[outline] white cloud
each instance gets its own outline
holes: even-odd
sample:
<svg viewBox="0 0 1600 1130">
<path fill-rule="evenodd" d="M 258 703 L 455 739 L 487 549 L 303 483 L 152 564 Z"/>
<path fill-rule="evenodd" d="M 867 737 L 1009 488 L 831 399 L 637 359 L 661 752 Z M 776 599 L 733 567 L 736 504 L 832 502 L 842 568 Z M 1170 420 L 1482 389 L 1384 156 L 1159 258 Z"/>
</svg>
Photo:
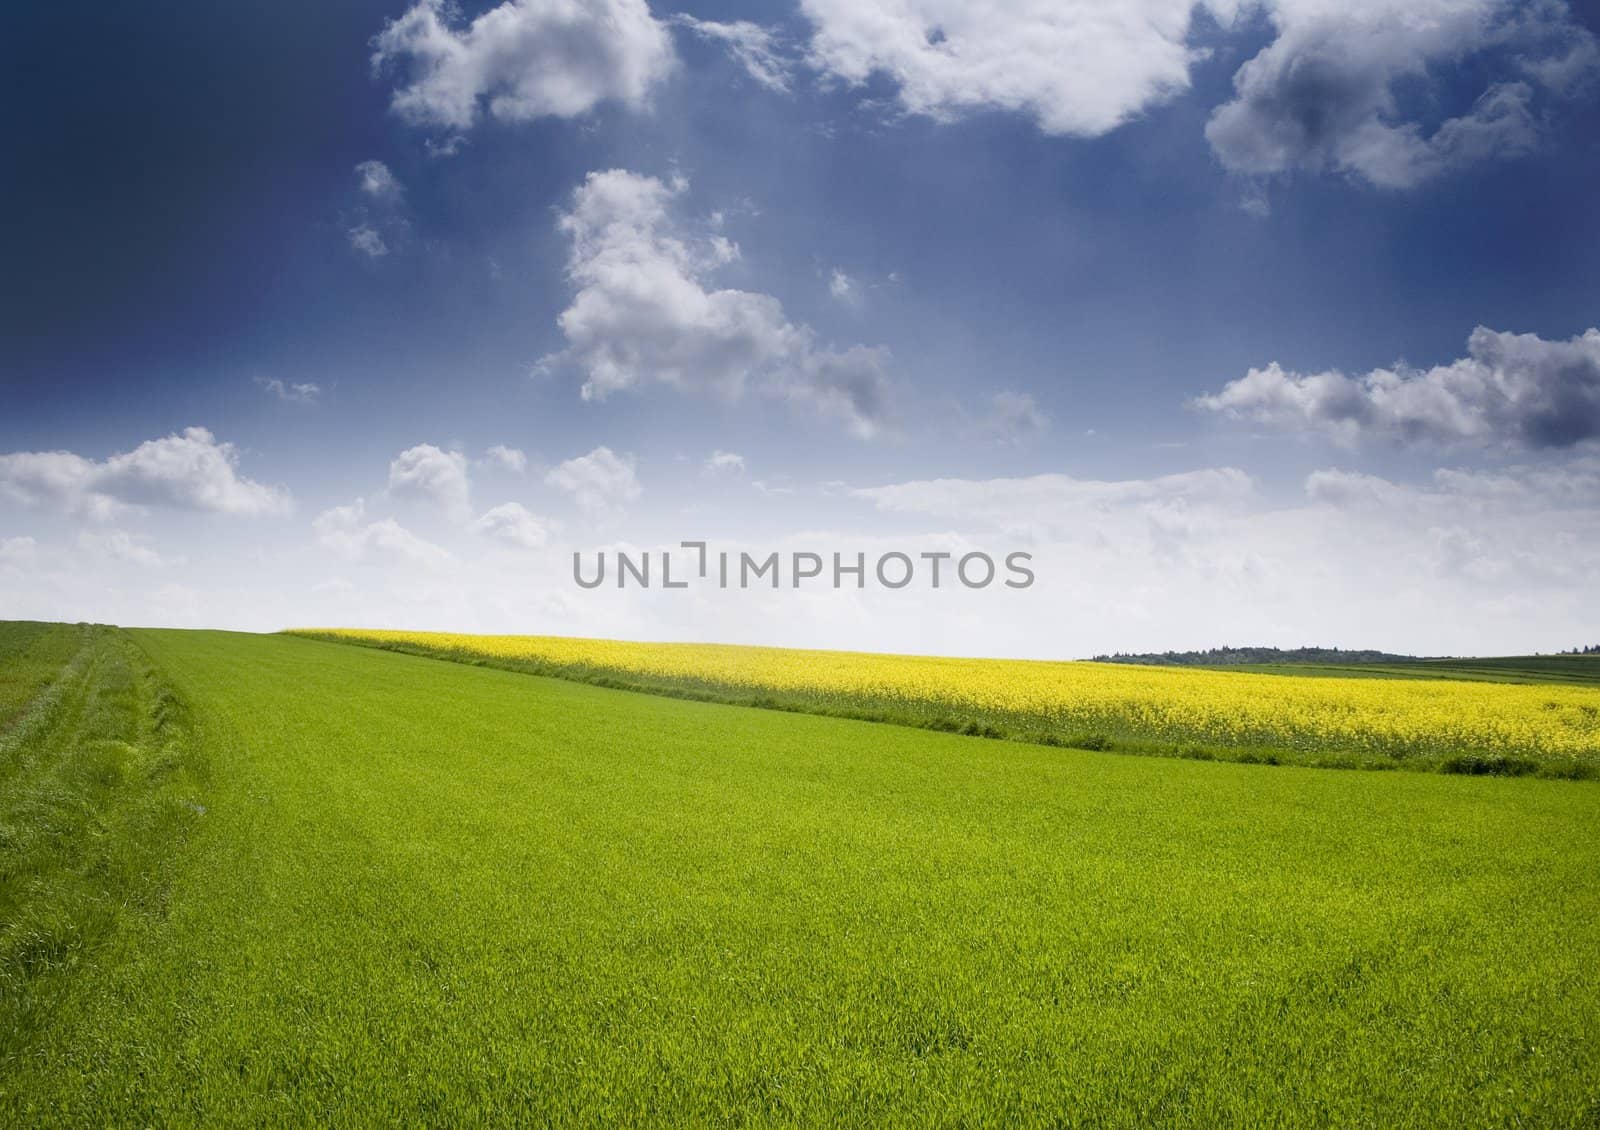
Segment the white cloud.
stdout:
<svg viewBox="0 0 1600 1130">
<path fill-rule="evenodd" d="M 289 383 L 277 378 L 263 380 L 258 378 L 258 382 L 266 392 L 284 401 L 309 404 L 316 403 L 320 398 L 322 390 L 317 384 L 308 382 Z"/>
<path fill-rule="evenodd" d="M 541 363 L 547 367 L 563 360 L 577 365 L 585 375 L 583 397 L 593 400 L 652 381 L 735 399 L 750 385 L 840 419 L 858 436 L 871 437 L 882 428 L 888 415 L 887 351 L 856 346 L 840 351 L 816 347 L 811 327 L 790 323 L 775 296 L 750 291 L 711 288 L 711 273 L 738 257 L 740 249 L 722 236 L 699 234 L 673 216 L 669 205 L 688 188 L 681 179 L 671 183 L 621 170 L 591 173 L 558 223 L 573 243 L 567 271 L 577 293 L 558 321 L 569 347 Z"/>
<path fill-rule="evenodd" d="M 1304 484 L 1309 501 L 1352 517 L 1345 520 L 1410 531 L 1418 542 L 1414 557 L 1437 576 L 1453 576 L 1492 585 L 1511 593 L 1526 593 L 1551 584 L 1587 583 L 1600 564 L 1600 462 L 1580 459 L 1566 466 L 1518 466 L 1487 472 L 1442 468 L 1434 472 L 1430 486 L 1399 483 L 1375 475 L 1331 469 L 1311 473 Z"/>
<path fill-rule="evenodd" d="M 1050 418 L 1037 404 L 1030 394 L 1002 390 L 991 397 L 989 410 L 979 422 L 979 432 L 992 442 L 1005 446 L 1016 446 L 1038 437 L 1049 428 Z"/>
<path fill-rule="evenodd" d="M 652 17 L 644 0 L 508 0 L 457 29 L 450 26 L 451 9 L 441 0 L 421 0 L 374 38 L 374 67 L 397 66 L 410 80 L 394 92 L 391 106 L 411 124 L 462 131 L 470 128 L 483 113 L 506 122 L 583 115 L 605 100 L 642 108 L 676 62 L 666 26 Z"/>
<path fill-rule="evenodd" d="M 742 476 L 746 470 L 746 460 L 741 454 L 716 450 L 705 460 L 702 473 L 707 476 L 716 476 L 725 475 Z"/>
<path fill-rule="evenodd" d="M 115 561 L 129 563 L 148 568 L 158 568 L 165 564 L 161 556 L 123 529 L 102 531 L 81 531 L 78 537 L 78 544 L 81 550 Z"/>
<path fill-rule="evenodd" d="M 578 292 L 558 321 L 570 344 L 566 355 L 585 371 L 584 397 L 596 398 L 652 380 L 737 396 L 752 371 L 775 363 L 796 349 L 799 331 L 787 323 L 776 298 L 737 290 L 707 291 L 702 281 L 711 271 L 737 257 L 738 248 L 719 236 L 696 240 L 669 215 L 668 204 L 687 187 L 620 170 L 592 173 L 575 193 L 573 209 L 560 217 L 560 229 L 573 240 L 568 270 Z"/>
<path fill-rule="evenodd" d="M 721 45 L 752 79 L 762 86 L 777 92 L 787 92 L 790 87 L 792 63 L 782 52 L 777 38 L 770 29 L 748 21 L 718 22 L 698 19 L 688 14 L 679 14 L 672 21 L 690 30 L 701 39 Z"/>
<path fill-rule="evenodd" d="M 451 556 L 447 551 L 404 528 L 391 518 L 368 522 L 363 499 L 357 499 L 352 505 L 331 508 L 321 513 L 313 522 L 313 529 L 320 544 L 348 560 L 357 561 L 373 556 L 398 558 L 427 567 L 437 567 L 450 562 Z"/>
<path fill-rule="evenodd" d="M 859 302 L 861 293 L 859 285 L 853 278 L 840 268 L 835 268 L 830 272 L 829 281 L 829 293 L 835 300 L 848 304 L 853 304 Z"/>
<path fill-rule="evenodd" d="M 431 444 L 424 443 L 412 447 L 400 453 L 390 464 L 388 482 L 389 491 L 394 497 L 419 499 L 438 505 L 453 516 L 464 517 L 470 506 L 470 483 L 467 458 L 459 452 L 447 452 Z"/>
<path fill-rule="evenodd" d="M 1305 479 L 1304 490 L 1307 498 L 1315 502 L 1341 506 L 1369 505 L 1392 506 L 1406 498 L 1406 491 L 1381 477 L 1359 472 L 1353 472 L 1336 469 L 1326 469 L 1313 472 Z"/>
<path fill-rule="evenodd" d="M 1422 486 L 1331 468 L 1306 477 L 1304 501 L 1279 502 L 1255 492 L 1243 472 L 1221 467 L 1144 480 L 1088 482 L 1054 474 L 1021 479 L 908 481 L 851 493 L 901 517 L 896 526 L 908 530 L 920 514 L 927 539 L 939 532 L 985 551 L 1021 549 L 1034 553 L 1034 588 L 986 609 L 984 619 L 959 627 L 960 601 L 920 605 L 938 627 L 920 635 L 905 624 L 891 640 L 886 602 L 873 606 L 875 648 L 899 650 L 916 641 L 954 640 L 955 649 L 1026 655 L 1072 655 L 1250 643 L 1373 647 L 1427 654 L 1504 654 L 1571 646 L 1600 630 L 1591 590 L 1600 563 L 1600 460 L 1576 459 L 1564 465 L 1504 468 L 1488 473 L 1443 468 Z M 1051 623 L 1050 644 L 1037 632 L 1039 623 Z"/>
<path fill-rule="evenodd" d="M 1226 384 L 1218 393 L 1197 397 L 1196 406 L 1232 418 L 1286 430 L 1317 432 L 1346 443 L 1369 439 L 1523 447 L 1533 449 L 1569 447 L 1600 438 L 1600 330 L 1592 329 L 1565 342 L 1477 327 L 1468 338 L 1468 357 L 1424 370 L 1398 365 L 1352 377 L 1335 370 L 1309 374 L 1295 373 L 1273 363 Z"/>
<path fill-rule="evenodd" d="M 1429 486 L 1402 484 L 1371 474 L 1330 468 L 1310 473 L 1305 482 L 1305 495 L 1314 501 L 1340 505 L 1378 505 L 1392 510 L 1445 500 L 1491 508 L 1502 506 L 1555 508 L 1600 505 L 1600 458 L 1587 457 L 1556 465 L 1515 464 L 1490 471 L 1462 468 L 1439 468 L 1433 472 Z"/>
<path fill-rule="evenodd" d="M 473 523 L 474 532 L 517 548 L 526 549 L 538 549 L 544 547 L 548 540 L 548 531 L 543 523 L 518 502 L 508 502 L 490 509 Z"/>
<path fill-rule="evenodd" d="M 398 202 L 403 194 L 403 187 L 384 162 L 376 160 L 368 160 L 358 163 L 355 168 L 360 189 L 366 195 L 383 204 L 388 205 Z"/>
<path fill-rule="evenodd" d="M 636 475 L 636 461 L 632 455 L 618 456 L 607 446 L 599 446 L 586 455 L 565 461 L 547 473 L 546 482 L 572 494 L 579 507 L 595 516 L 607 516 L 615 513 L 620 505 L 638 497 L 642 490 Z"/>
<path fill-rule="evenodd" d="M 1566 465 L 1550 466 L 1511 465 L 1494 471 L 1442 468 L 1434 472 L 1435 485 L 1442 491 L 1463 497 L 1475 496 L 1502 499 L 1519 498 L 1571 503 L 1600 501 L 1600 456 L 1570 460 Z"/>
<path fill-rule="evenodd" d="M 1351 174 L 1385 187 L 1406 188 L 1455 168 L 1523 153 L 1539 141 L 1537 98 L 1573 96 L 1600 72 L 1600 52 L 1591 33 L 1572 22 L 1564 0 L 1357 0 L 1339 5 L 1317 0 L 1136 0 L 1118 4 L 1081 0 L 801 0 L 813 27 L 810 61 L 826 75 L 856 86 L 882 75 L 894 81 L 900 109 L 944 121 L 986 109 L 1027 113 L 1045 133 L 1097 137 L 1188 90 L 1192 65 L 1209 54 L 1192 37 L 1198 12 L 1231 36 L 1257 33 L 1253 15 L 1266 18 L 1272 40 L 1235 72 L 1235 98 L 1216 111 L 1205 131 L 1218 157 L 1232 171 L 1256 175 L 1320 169 Z M 1403 105 L 1397 93 L 1405 85 L 1419 87 L 1466 63 L 1485 77 L 1474 102 L 1430 125 L 1407 117 L 1415 100 Z M 1421 106 L 1437 105 L 1432 88 Z"/>
<path fill-rule="evenodd" d="M 101 465 L 70 451 L 14 453 L 0 456 L 0 491 L 27 505 L 54 503 L 71 512 L 81 512 L 97 518 L 107 518 L 125 507 L 114 496 L 92 489 Z"/>
<path fill-rule="evenodd" d="M 381 234 L 367 223 L 361 223 L 347 230 L 347 238 L 354 249 L 371 258 L 378 258 L 388 254 L 389 248 Z"/>
<path fill-rule="evenodd" d="M 924 653 L 1061 658 L 1115 651 L 1249 644 L 1368 646 L 1419 653 L 1510 654 L 1561 648 L 1600 638 L 1592 578 L 1600 573 L 1600 457 L 1512 466 L 1450 466 L 1418 482 L 1336 479 L 1327 471 L 1302 496 L 1252 490 L 1244 474 L 1219 467 L 1142 480 L 1095 482 L 1065 476 L 886 484 L 864 495 L 808 487 L 803 508 L 765 499 L 768 517 L 789 513 L 806 525 L 742 540 L 739 514 L 702 508 L 691 529 L 655 524 L 641 511 L 631 544 L 598 544 L 593 531 L 570 542 L 553 526 L 542 551 L 478 551 L 455 559 L 359 506 L 334 508 L 308 547 L 274 545 L 269 557 L 231 541 L 210 544 L 179 587 L 168 587 L 166 571 L 136 569 L 41 543 L 32 564 L 0 566 L 8 613 L 19 617 L 273 630 L 291 624 L 403 625 L 461 631 L 518 631 L 641 639 L 684 639 Z M 692 556 L 677 546 L 682 536 L 707 537 L 716 550 L 770 552 L 908 553 L 926 573 L 922 552 L 1032 552 L 1037 583 L 1027 590 L 969 590 L 948 581 L 938 589 L 845 588 L 720 590 L 707 583 L 676 594 L 635 588 L 580 592 L 570 576 L 573 550 L 675 550 L 674 578 L 693 575 Z"/>
<path fill-rule="evenodd" d="M 518 474 L 526 473 L 528 464 L 527 456 L 522 450 L 503 445 L 495 445 L 486 450 L 484 462 Z"/>
<path fill-rule="evenodd" d="M 26 504 L 51 504 L 69 512 L 104 519 L 126 508 L 152 506 L 243 515 L 283 513 L 290 509 L 290 497 L 285 489 L 263 485 L 236 474 L 237 452 L 231 443 L 219 443 L 204 427 L 191 427 L 180 433 L 143 443 L 133 450 L 99 462 L 67 451 L 0 454 L 0 491 Z"/>
<path fill-rule="evenodd" d="M 877 73 L 894 80 L 900 105 L 909 112 L 946 120 L 980 110 L 1006 110 L 1029 114 L 1046 133 L 1097 137 L 1187 88 L 1195 51 L 1187 45 L 1194 0 L 1136 0 L 1112 5 L 1093 0 L 919 0 L 802 0 L 802 9 L 815 27 L 810 49 L 814 66 L 847 83 L 861 85 Z"/>
</svg>

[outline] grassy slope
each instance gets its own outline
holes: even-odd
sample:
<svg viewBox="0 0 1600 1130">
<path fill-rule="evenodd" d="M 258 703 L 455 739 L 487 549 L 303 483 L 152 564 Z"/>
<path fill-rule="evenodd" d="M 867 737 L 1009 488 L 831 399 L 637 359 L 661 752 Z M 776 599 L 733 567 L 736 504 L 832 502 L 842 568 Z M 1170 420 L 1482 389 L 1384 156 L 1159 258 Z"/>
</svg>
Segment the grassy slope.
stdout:
<svg viewBox="0 0 1600 1130">
<path fill-rule="evenodd" d="M 1540 781 L 1322 772 L 1116 757 L 639 695 L 296 638 L 154 631 L 137 635 L 176 682 L 215 761 L 211 807 L 182 855 L 169 918 L 124 931 L 23 1061 L 0 1073 L 0 1122 L 237 1124 L 262 1121 L 490 1123 L 543 1120 L 860 1124 L 1060 1120 L 1108 1125 L 1572 1123 L 1600 1116 L 1600 789 Z"/>
<path fill-rule="evenodd" d="M 32 685 L 35 693 L 15 723 L 0 734 L 0 1066 L 11 1058 L 75 983 L 96 950 L 123 922 L 160 911 L 171 850 L 197 812 L 204 760 L 187 739 L 186 713 L 130 636 L 110 627 L 82 625 L 36 633 L 32 644 L 0 662 L 9 686 Z"/>
</svg>

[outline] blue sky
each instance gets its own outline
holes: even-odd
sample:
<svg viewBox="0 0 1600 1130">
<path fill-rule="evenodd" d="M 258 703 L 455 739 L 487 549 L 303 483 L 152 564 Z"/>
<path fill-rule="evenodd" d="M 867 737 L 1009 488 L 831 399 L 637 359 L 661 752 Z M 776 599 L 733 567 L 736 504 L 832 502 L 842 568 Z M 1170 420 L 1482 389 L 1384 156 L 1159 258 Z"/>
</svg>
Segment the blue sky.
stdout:
<svg viewBox="0 0 1600 1130">
<path fill-rule="evenodd" d="M 1600 228 L 1600 58 L 1593 7 L 1494 0 L 1072 3 L 800 0 L 764 5 L 515 0 L 504 4 L 168 5 L 152 11 L 21 9 L 0 51 L 28 98 L 8 100 L 0 341 L 0 614 L 265 628 L 337 622 L 1066 656 L 1123 648 L 1314 642 L 1428 652 L 1517 651 L 1593 642 L 1600 620 L 1588 579 L 1600 563 Z M 732 544 L 1027 547 L 1043 564 L 1027 593 L 665 594 L 576 591 L 570 554 L 704 535 Z"/>
</svg>

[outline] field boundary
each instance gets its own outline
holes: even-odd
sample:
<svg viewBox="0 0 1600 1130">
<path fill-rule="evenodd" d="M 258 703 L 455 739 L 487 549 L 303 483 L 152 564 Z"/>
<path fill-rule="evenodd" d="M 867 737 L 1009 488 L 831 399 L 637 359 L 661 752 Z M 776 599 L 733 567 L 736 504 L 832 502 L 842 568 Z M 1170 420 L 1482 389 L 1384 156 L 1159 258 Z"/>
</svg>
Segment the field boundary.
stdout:
<svg viewBox="0 0 1600 1130">
<path fill-rule="evenodd" d="M 821 703 L 796 693 L 745 690 L 718 684 L 649 676 L 581 664 L 562 664 L 542 660 L 488 656 L 465 650 L 387 639 L 372 639 L 315 630 L 292 629 L 279 634 L 321 642 L 366 648 L 670 698 L 870 722 L 1036 745 L 1176 759 L 1339 769 L 1400 770 L 1482 776 L 1531 776 L 1570 780 L 1600 780 L 1600 765 L 1580 759 L 1559 763 L 1499 753 L 1464 749 L 1453 754 L 1398 757 L 1388 754 L 1343 750 L 1311 751 L 1264 745 L 1158 741 L 1113 731 L 1056 732 L 1033 725 L 1020 725 L 1001 717 L 959 713 L 927 715 L 863 704 Z"/>
</svg>

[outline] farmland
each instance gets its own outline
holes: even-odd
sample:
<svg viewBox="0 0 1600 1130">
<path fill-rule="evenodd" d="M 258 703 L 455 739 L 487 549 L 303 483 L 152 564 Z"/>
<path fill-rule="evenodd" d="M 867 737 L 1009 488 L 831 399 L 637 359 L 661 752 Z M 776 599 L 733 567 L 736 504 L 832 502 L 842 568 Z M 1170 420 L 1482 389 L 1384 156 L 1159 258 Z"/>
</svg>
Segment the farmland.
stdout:
<svg viewBox="0 0 1600 1130">
<path fill-rule="evenodd" d="M 688 644 L 654 644 L 528 636 L 478 636 L 423 632 L 322 630 L 303 635 L 640 690 L 1043 743 L 1197 758 L 1347 767 L 1437 769 L 1455 772 L 1590 777 L 1600 774 L 1600 686 L 1532 683 L 1505 686 L 1479 680 L 1339 677 L 1325 670 L 1303 675 L 1114 664 L 979 660 Z"/>
<path fill-rule="evenodd" d="M 1600 1113 L 1600 788 L 1581 782 L 1323 771 L 1131 757 L 675 699 L 288 636 L 94 629 L 100 655 L 61 703 L 117 702 L 111 711 L 62 710 L 4 747 L 37 781 L 77 782 L 72 735 L 96 735 L 129 761 L 81 802 L 98 813 L 163 794 L 186 816 L 177 827 L 110 820 L 93 850 L 133 862 L 133 844 L 159 845 L 113 904 L 130 908 L 91 934 L 67 930 L 100 903 L 60 897 L 98 869 L 36 870 L 6 914 L 57 924 L 57 945 L 6 968 L 5 999 L 47 1002 L 0 1066 L 0 1123 L 20 1125 L 492 1124 L 1147 1125 L 1577 1125 Z M 0 844 L 8 879 L 38 805 L 11 805 Z M 61 845 L 89 842 L 64 826 Z"/>
<path fill-rule="evenodd" d="M 89 628 L 34 622 L 0 622 L 0 729 L 10 725 L 47 685 L 54 681 L 64 664 L 79 651 Z"/>
<path fill-rule="evenodd" d="M 1600 656 L 1592 655 L 1548 655 L 1453 659 L 1417 659 L 1401 663 L 1240 665 L 1238 669 L 1265 673 L 1316 676 L 1462 680 L 1522 684 L 1544 684 L 1600 687 Z"/>
<path fill-rule="evenodd" d="M 0 728 L 0 1059 L 13 1059 L 37 1026 L 53 1013 L 59 996 L 74 989 L 84 958 L 126 924 L 159 911 L 172 851 L 196 816 L 205 770 L 205 753 L 188 740 L 186 712 L 146 655 L 125 633 L 99 625 L 0 624 L 0 647 L 12 642 L 9 655 L 0 654 L 0 688 L 30 687 L 34 696 L 24 704 L 12 697 L 12 722 Z"/>
<path fill-rule="evenodd" d="M 1451 679 L 1497 682 L 1565 684 L 1600 686 L 1600 653 L 1588 652 L 1491 657 L 1420 658 L 1368 650 L 1352 651 L 1318 648 L 1279 649 L 1227 647 L 1202 651 L 1097 656 L 1095 661 L 1163 666 L 1182 666 L 1275 674 L 1344 677 Z"/>
</svg>

